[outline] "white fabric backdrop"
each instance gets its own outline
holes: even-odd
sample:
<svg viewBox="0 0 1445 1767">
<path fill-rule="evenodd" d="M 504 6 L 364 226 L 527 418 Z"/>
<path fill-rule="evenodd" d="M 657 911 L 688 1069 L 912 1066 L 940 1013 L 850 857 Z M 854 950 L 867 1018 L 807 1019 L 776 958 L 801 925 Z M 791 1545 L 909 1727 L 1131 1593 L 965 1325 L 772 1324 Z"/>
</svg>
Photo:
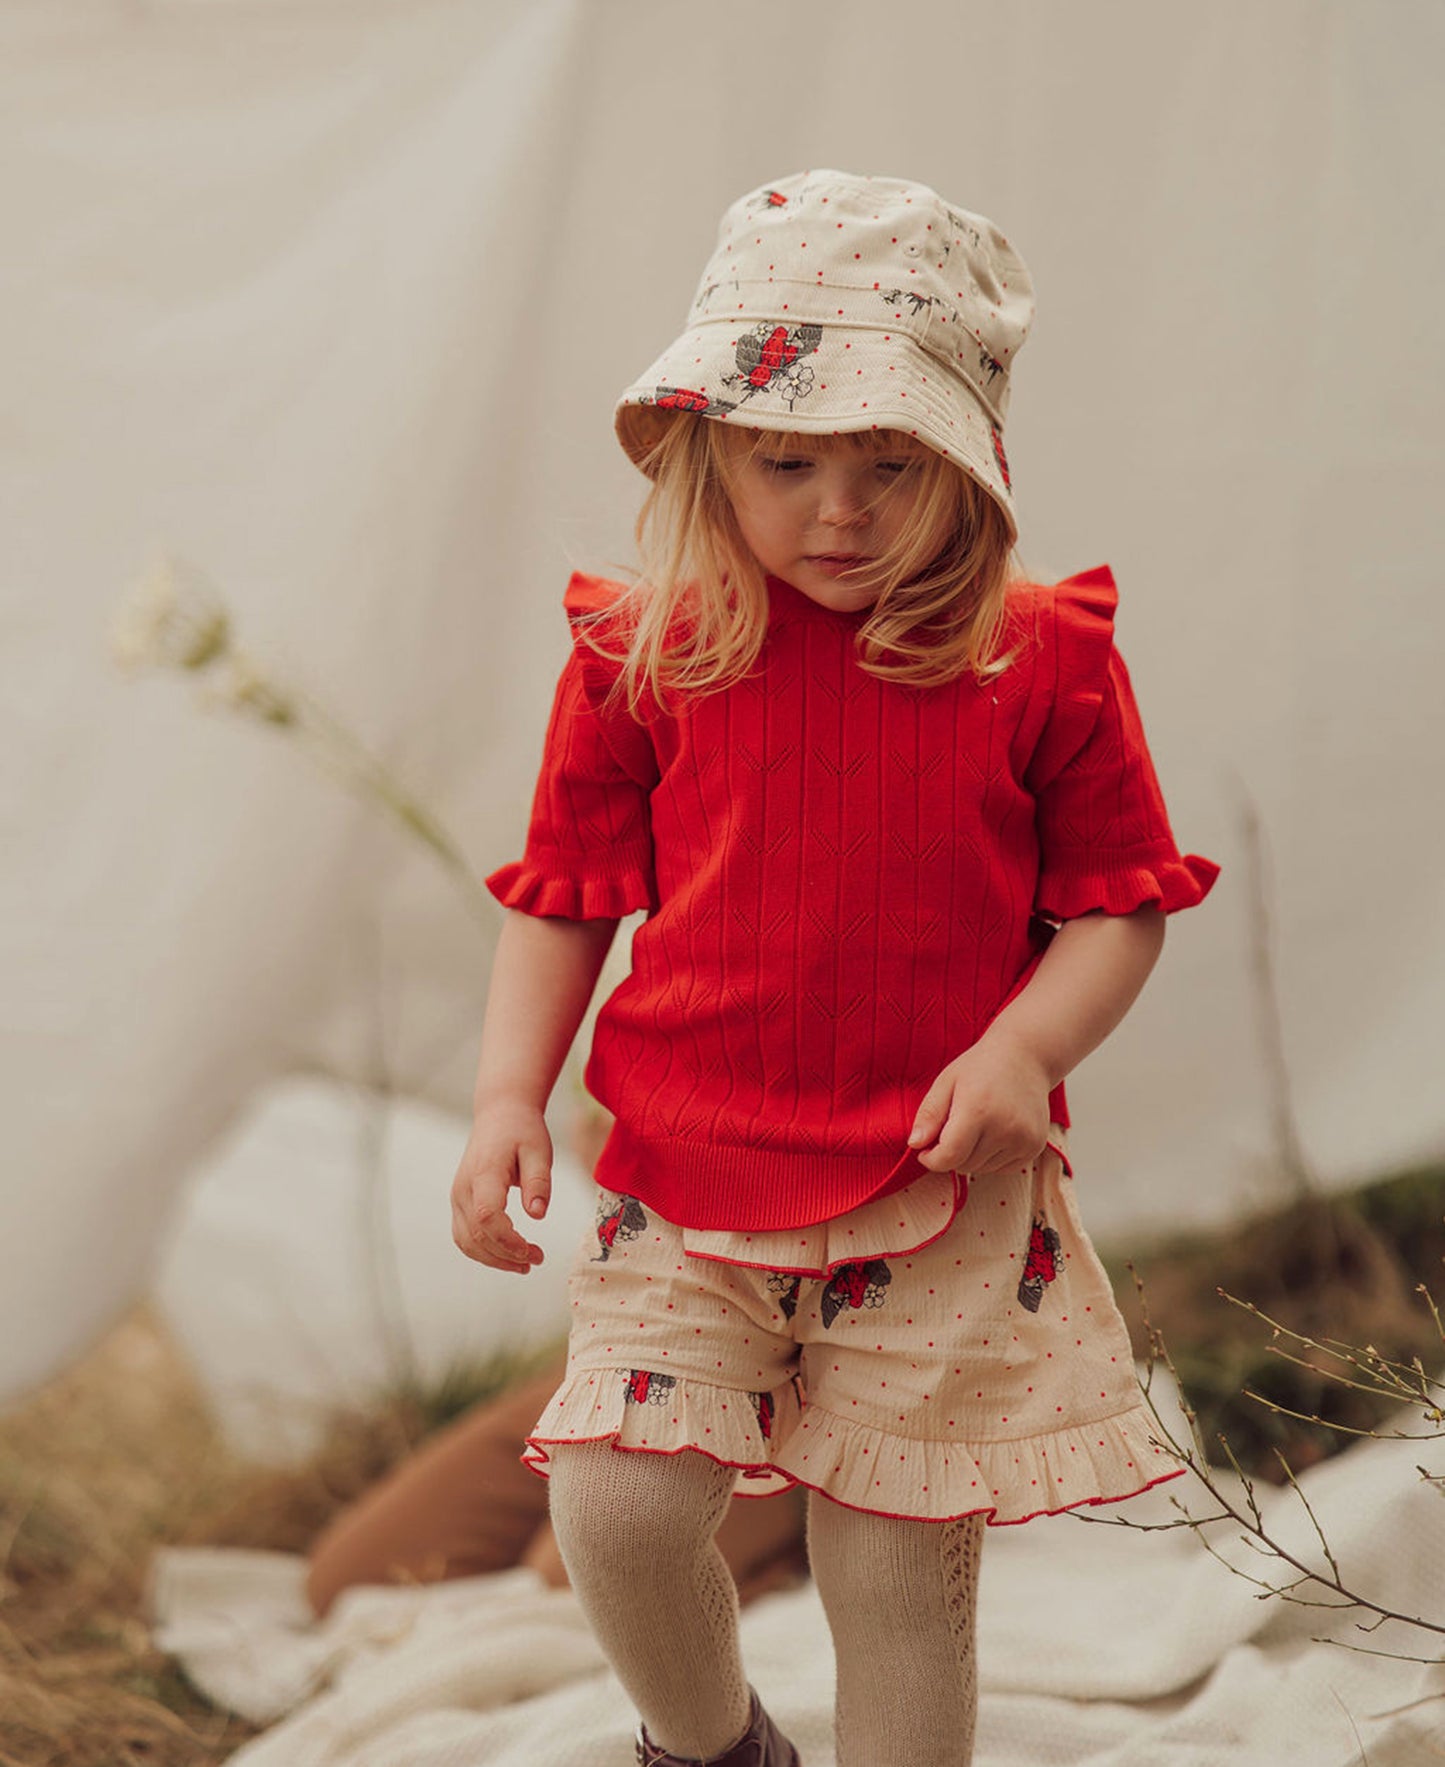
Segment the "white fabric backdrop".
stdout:
<svg viewBox="0 0 1445 1767">
<path fill-rule="evenodd" d="M 9 1169 L 0 1199 L 0 1390 L 18 1390 L 82 1347 L 144 1285 L 187 1168 L 265 1076 L 300 1068 L 377 1078 L 456 1107 L 468 1096 L 485 946 L 428 860 L 261 735 L 200 718 L 181 691 L 116 681 L 103 637 L 118 592 L 157 543 L 195 557 L 227 590 L 249 643 L 328 695 L 447 816 L 481 870 L 515 853 L 564 630 L 558 602 L 568 568 L 625 561 L 639 481 L 609 438 L 611 398 L 680 321 L 724 203 L 760 180 L 817 163 L 916 177 L 1002 221 L 1035 270 L 1041 317 L 1023 358 L 1009 432 L 1030 568 L 1053 576 L 1110 559 L 1123 585 L 1122 632 L 1181 842 L 1226 864 L 1212 901 L 1176 924 L 1164 964 L 1134 1016 L 1073 1087 L 1081 1174 L 1107 1218 L 1137 1228 L 1232 1216 L 1268 1194 L 1269 1118 L 1251 1002 L 1237 791 L 1257 800 L 1271 841 L 1284 1028 L 1307 1152 L 1331 1183 L 1445 1148 L 1437 1019 L 1445 973 L 1437 507 L 1441 465 L 1441 16 L 1424 2 L 1377 14 L 1314 0 L 1158 5 L 765 3 L 305 0 L 12 0 L 0 16 L 4 492 L 4 1053 Z"/>
</svg>

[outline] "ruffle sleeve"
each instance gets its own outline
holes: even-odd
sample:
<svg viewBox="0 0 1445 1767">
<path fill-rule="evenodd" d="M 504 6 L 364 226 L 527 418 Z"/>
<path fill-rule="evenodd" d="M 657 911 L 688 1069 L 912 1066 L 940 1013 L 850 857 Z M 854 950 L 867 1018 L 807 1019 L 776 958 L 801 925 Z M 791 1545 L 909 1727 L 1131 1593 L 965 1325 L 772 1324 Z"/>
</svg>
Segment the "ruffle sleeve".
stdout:
<svg viewBox="0 0 1445 1767">
<path fill-rule="evenodd" d="M 619 586 L 574 575 L 565 602 L 574 630 L 574 646 L 556 688 L 523 856 L 488 875 L 485 884 L 503 906 L 538 916 L 574 919 L 616 919 L 658 905 L 650 817 L 650 793 L 657 780 L 656 756 L 646 726 L 629 713 L 625 697 L 611 693 L 620 665 L 588 642 L 586 616 L 605 610 Z"/>
<path fill-rule="evenodd" d="M 1062 921 L 1093 911 L 1124 915 L 1152 903 L 1168 913 L 1199 904 L 1213 885 L 1219 867 L 1205 857 L 1181 854 L 1176 844 L 1124 661 L 1114 644 L 1113 623 L 1118 594 L 1110 571 L 1105 566 L 1060 584 L 1041 612 L 1043 690 L 1052 694 L 1051 707 L 1025 776 L 1035 797 L 1041 860 L 1034 907 L 1043 917 Z"/>
</svg>

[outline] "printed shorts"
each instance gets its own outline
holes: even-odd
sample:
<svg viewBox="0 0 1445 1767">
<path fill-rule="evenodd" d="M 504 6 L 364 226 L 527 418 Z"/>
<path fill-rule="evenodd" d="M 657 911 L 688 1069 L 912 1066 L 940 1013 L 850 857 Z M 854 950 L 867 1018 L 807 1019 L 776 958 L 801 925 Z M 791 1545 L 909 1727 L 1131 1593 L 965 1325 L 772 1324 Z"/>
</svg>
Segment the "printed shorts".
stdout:
<svg viewBox="0 0 1445 1767">
<path fill-rule="evenodd" d="M 573 1317 L 565 1379 L 529 1437 L 523 1460 L 545 1476 L 549 1454 L 570 1443 L 609 1440 L 622 1450 L 673 1453 L 690 1447 L 738 1470 L 739 1493 L 761 1495 L 800 1482 L 852 1507 L 895 1516 L 942 1520 L 982 1511 L 995 1526 L 1081 1505 L 1120 1500 L 1183 1470 L 1152 1437 L 1153 1423 L 1139 1391 L 1127 1334 L 1102 1267 L 1077 1217 L 1060 1136 L 1029 1169 L 971 1181 L 936 1174 L 830 1222 L 789 1232 L 719 1234 L 679 1228 L 633 1197 L 601 1191 L 596 1227 L 578 1251 L 568 1280 Z"/>
</svg>

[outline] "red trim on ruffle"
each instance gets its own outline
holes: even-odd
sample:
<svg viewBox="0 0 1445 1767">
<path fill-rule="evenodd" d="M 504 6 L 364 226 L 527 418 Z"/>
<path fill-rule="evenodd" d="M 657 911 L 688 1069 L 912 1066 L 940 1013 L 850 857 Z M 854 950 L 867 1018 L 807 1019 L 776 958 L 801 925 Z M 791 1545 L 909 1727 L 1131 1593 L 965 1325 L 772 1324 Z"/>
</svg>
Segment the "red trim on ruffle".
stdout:
<svg viewBox="0 0 1445 1767">
<path fill-rule="evenodd" d="M 887 1519 L 947 1524 L 982 1514 L 988 1527 L 1019 1526 L 1036 1519 L 1067 1514 L 1074 1510 L 1122 1503 L 1184 1475 L 1188 1468 L 1176 1467 L 1124 1494 L 1081 1498 L 1056 1508 L 1038 1510 L 1021 1517 L 997 1521 L 998 1506 L 986 1505 L 944 1516 L 929 1516 L 875 1509 L 842 1501 L 822 1486 L 769 1463 L 742 1463 L 725 1459 L 690 1444 L 672 1450 L 620 1444 L 615 1430 L 584 1438 L 526 1438 L 521 1463 L 543 1479 L 549 1478 L 547 1448 L 611 1441 L 615 1452 L 671 1456 L 688 1452 L 697 1452 L 720 1466 L 732 1468 L 744 1476 L 785 1481 L 768 1492 L 736 1489 L 732 1495 L 749 1500 L 778 1495 L 783 1491 L 801 1486 L 857 1513 L 871 1514 Z"/>
</svg>

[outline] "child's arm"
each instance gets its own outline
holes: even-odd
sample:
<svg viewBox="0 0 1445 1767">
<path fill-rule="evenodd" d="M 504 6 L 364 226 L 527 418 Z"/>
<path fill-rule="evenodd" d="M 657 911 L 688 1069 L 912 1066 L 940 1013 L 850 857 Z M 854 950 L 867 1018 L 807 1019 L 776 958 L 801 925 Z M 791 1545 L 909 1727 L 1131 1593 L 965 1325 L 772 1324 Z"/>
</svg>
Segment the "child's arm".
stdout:
<svg viewBox="0 0 1445 1767">
<path fill-rule="evenodd" d="M 939 1074 L 921 1104 L 909 1142 L 923 1167 L 939 1171 L 958 1170 L 980 1176 L 1029 1164 L 1045 1146 L 1049 1122 L 1048 1100 L 1050 1091 L 1118 1025 L 1140 992 L 1162 949 L 1166 915 L 1152 905 L 1127 915 L 1091 913 L 1066 921 L 1057 931 L 1027 986 L 993 1021 L 978 1041 Z"/>
<path fill-rule="evenodd" d="M 552 1145 L 542 1112 L 587 1006 L 618 924 L 614 919 L 571 920 L 512 911 L 508 912 L 493 962 L 474 1100 L 474 1123 L 451 1190 L 454 1238 L 461 1251 L 487 1266 L 523 1274 L 544 1260 L 542 1248 L 524 1239 L 505 1212 L 509 1189 L 518 1185 L 527 1215 L 541 1219 L 550 1200 Z"/>
</svg>

